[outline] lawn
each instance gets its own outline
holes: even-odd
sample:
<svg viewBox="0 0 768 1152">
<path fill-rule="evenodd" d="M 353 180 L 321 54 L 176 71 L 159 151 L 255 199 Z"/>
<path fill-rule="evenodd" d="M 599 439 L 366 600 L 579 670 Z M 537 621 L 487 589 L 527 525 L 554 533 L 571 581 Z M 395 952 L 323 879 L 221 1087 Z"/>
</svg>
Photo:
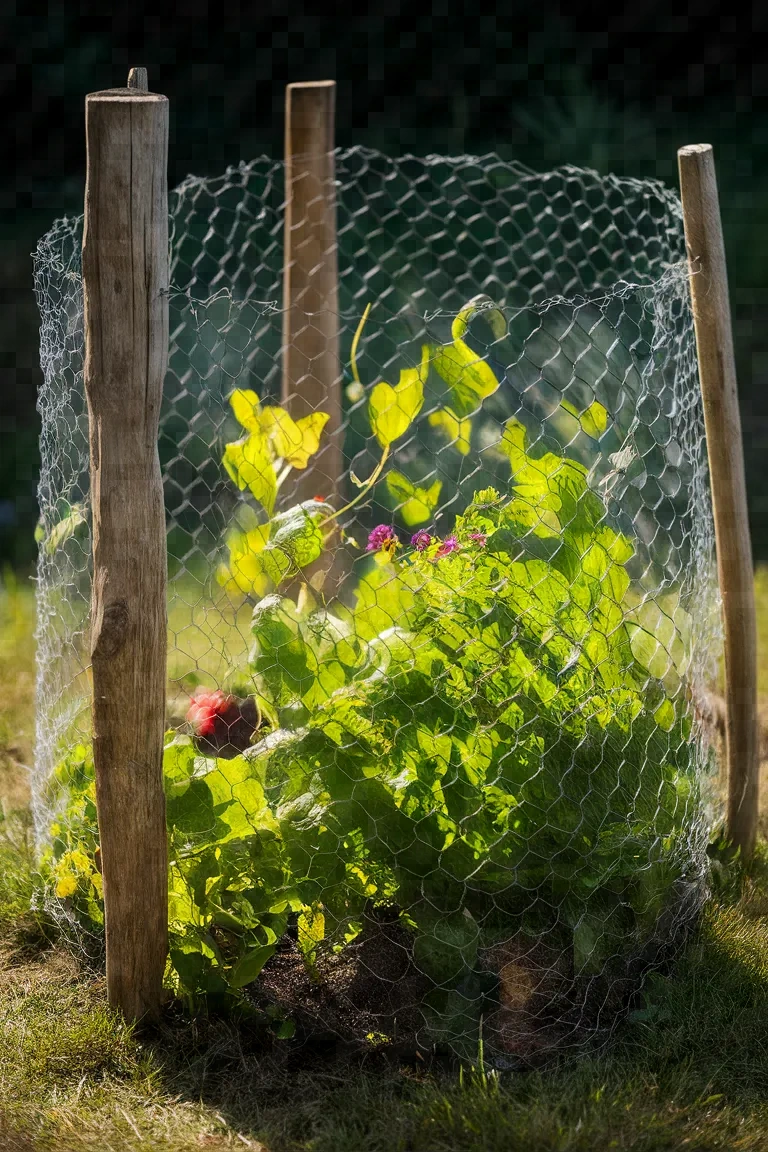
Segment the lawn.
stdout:
<svg viewBox="0 0 768 1152">
<path fill-rule="evenodd" d="M 263 1054 L 246 1027 L 216 1019 L 191 1021 L 170 1013 L 155 1031 L 138 1036 L 109 1013 L 102 981 L 82 974 L 75 959 L 56 946 L 44 918 L 29 907 L 33 888 L 33 862 L 22 765 L 31 761 L 33 725 L 33 602 L 29 584 L 6 577 L 0 596 L 0 918 L 3 922 L 0 971 L 0 1150 L 101 1150 L 231 1148 L 325 1152 L 417 1152 L 632 1149 L 654 1152 L 678 1148 L 768 1150 L 768 846 L 764 843 L 747 873 L 717 865 L 713 895 L 699 932 L 671 974 L 648 983 L 645 1006 L 622 1029 L 609 1050 L 542 1072 L 499 1077 L 481 1070 L 399 1065 L 380 1056 L 362 1063 L 339 1051 Z M 768 700 L 768 571 L 757 576 L 762 693 Z"/>
</svg>

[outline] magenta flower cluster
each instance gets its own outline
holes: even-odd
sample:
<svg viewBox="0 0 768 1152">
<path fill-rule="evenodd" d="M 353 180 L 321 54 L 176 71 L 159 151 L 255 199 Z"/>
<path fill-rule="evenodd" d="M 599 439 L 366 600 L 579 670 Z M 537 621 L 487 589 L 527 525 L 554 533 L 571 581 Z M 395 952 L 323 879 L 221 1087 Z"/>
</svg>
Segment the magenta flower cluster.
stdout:
<svg viewBox="0 0 768 1152">
<path fill-rule="evenodd" d="M 441 544 L 436 554 L 436 558 L 441 558 L 459 549 L 459 543 L 457 537 L 454 535 L 448 535 Z"/>
<path fill-rule="evenodd" d="M 446 556 L 461 549 L 456 535 L 449 535 L 441 542 L 425 530 L 419 530 L 411 536 L 411 546 L 420 553 L 426 550 L 434 543 L 440 543 L 435 555 L 435 559 Z M 379 524 L 371 532 L 368 537 L 367 552 L 373 552 L 384 550 L 394 550 L 400 542 L 392 525 Z M 469 539 L 474 543 L 480 546 L 484 546 L 486 542 L 486 533 L 471 533 Z"/>
<path fill-rule="evenodd" d="M 389 525 L 380 524 L 371 531 L 368 538 L 367 551 L 372 552 L 396 547 L 399 542 L 393 526 Z"/>
<path fill-rule="evenodd" d="M 432 542 L 432 537 L 426 530 L 420 530 L 411 537 L 411 545 L 418 551 L 423 551 L 427 549 Z"/>
</svg>

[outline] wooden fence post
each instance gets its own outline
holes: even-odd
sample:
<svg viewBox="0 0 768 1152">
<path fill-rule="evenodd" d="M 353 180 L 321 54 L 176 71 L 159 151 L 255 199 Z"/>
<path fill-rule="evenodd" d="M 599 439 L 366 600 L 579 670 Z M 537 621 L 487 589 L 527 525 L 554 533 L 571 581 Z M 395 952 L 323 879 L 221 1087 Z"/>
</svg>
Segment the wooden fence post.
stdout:
<svg viewBox="0 0 768 1152">
<path fill-rule="evenodd" d="M 759 745 L 757 707 L 756 631 L 753 570 L 747 511 L 745 475 L 724 247 L 712 146 L 702 144 L 683 147 L 678 152 L 680 181 L 698 359 L 705 423 L 724 624 L 726 699 L 726 753 L 728 777 L 727 835 L 745 857 L 751 854 L 756 841 L 759 795 Z"/>
<path fill-rule="evenodd" d="M 82 262 L 84 299 L 85 350 L 84 377 L 88 403 L 93 531 L 93 580 L 91 626 L 94 760 L 105 909 L 108 998 L 130 1020 L 155 1015 L 159 1009 L 167 947 L 167 849 L 162 767 L 166 680 L 166 542 L 163 492 L 158 453 L 158 422 L 168 351 L 168 291 L 169 279 L 167 180 L 168 99 L 134 86 L 89 94 L 86 99 L 87 168 Z"/>
<path fill-rule="evenodd" d="M 285 119 L 285 195 L 282 402 L 296 419 L 319 410 L 330 414 L 321 442 L 321 448 L 308 470 L 309 476 L 298 480 L 297 495 L 304 500 L 314 495 L 332 496 L 339 488 L 344 471 L 338 303 L 338 277 L 334 145 L 335 81 L 322 81 L 287 85 Z"/>
</svg>

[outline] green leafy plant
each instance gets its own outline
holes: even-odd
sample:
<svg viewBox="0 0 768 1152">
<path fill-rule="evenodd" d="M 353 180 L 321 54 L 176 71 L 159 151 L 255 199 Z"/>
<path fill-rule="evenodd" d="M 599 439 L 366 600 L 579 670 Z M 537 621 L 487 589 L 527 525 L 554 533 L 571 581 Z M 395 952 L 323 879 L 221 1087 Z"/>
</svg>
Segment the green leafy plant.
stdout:
<svg viewBox="0 0 768 1152">
<path fill-rule="evenodd" d="M 223 1001 L 256 980 L 291 925 L 312 980 L 321 979 L 321 955 L 358 937 L 370 906 L 392 907 L 411 942 L 413 962 L 431 983 L 425 1006 L 435 1039 L 451 1040 L 478 1027 L 486 992 L 500 978 L 491 956 L 512 939 L 546 940 L 579 980 L 623 971 L 696 875 L 689 834 L 698 809 L 695 750 L 686 716 L 634 651 L 624 611 L 632 542 L 606 525 L 603 501 L 588 487 L 585 467 L 554 454 L 530 455 L 522 425 L 509 421 L 502 442 L 512 470 L 511 493 L 481 490 L 444 539 L 417 532 L 410 549 L 395 550 L 391 528 L 378 535 L 377 562 L 359 584 L 354 609 L 328 609 L 305 596 L 300 605 L 275 593 L 260 600 L 253 613 L 250 665 L 261 710 L 271 727 L 258 744 L 231 761 L 199 756 L 191 737 L 170 735 L 164 756 L 171 859 L 169 977 L 180 992 Z M 70 800 L 56 827 L 48 868 L 56 892 L 98 921 L 98 883 L 94 878 L 95 812 L 85 754 L 80 750 L 59 769 Z"/>
<path fill-rule="evenodd" d="M 260 508 L 244 505 L 238 511 L 233 529 L 228 535 L 229 563 L 221 566 L 217 574 L 220 583 L 231 593 L 259 596 L 280 583 L 287 575 L 309 565 L 321 555 L 324 543 L 322 524 L 333 509 L 321 499 L 301 503 L 282 513 L 275 513 L 275 505 L 280 488 L 293 470 L 304 470 L 318 449 L 322 432 L 329 418 L 327 413 L 316 412 L 295 421 L 286 410 L 278 406 L 262 406 L 256 392 L 237 388 L 230 398 L 230 406 L 246 434 L 240 439 L 227 444 L 223 456 L 223 464 L 229 476 L 240 491 L 248 491 Z"/>
</svg>

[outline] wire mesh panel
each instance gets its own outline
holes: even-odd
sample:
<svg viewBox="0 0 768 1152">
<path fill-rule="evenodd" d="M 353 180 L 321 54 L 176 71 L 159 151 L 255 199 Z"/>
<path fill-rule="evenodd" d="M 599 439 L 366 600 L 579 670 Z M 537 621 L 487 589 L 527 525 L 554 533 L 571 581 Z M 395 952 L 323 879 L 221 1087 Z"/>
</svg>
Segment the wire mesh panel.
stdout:
<svg viewBox="0 0 768 1152">
<path fill-rule="evenodd" d="M 323 1032 L 363 1047 L 446 1048 L 467 1058 L 483 1048 L 503 1068 L 609 1034 L 650 968 L 664 960 L 693 920 L 705 893 L 713 756 L 701 706 L 719 659 L 718 608 L 703 432 L 679 201 L 663 186 L 568 169 L 540 175 L 492 157 L 401 159 L 355 150 L 336 154 L 339 314 L 306 313 L 302 324 L 338 335 L 342 429 L 333 432 L 323 407 L 300 414 L 282 380 L 283 169 L 269 160 L 241 166 L 216 179 L 187 179 L 172 198 L 171 346 L 159 442 L 169 528 L 168 734 L 164 761 L 171 869 L 169 985 L 193 1004 L 240 1001 L 280 1040 Z M 52 906 L 86 953 L 99 956 L 103 915 L 88 722 L 89 515 L 77 222 L 62 222 L 39 244 L 36 269 L 44 368 L 39 591 L 39 713 L 34 809 Z M 329 476 L 329 442 L 342 444 L 342 474 Z"/>
</svg>

